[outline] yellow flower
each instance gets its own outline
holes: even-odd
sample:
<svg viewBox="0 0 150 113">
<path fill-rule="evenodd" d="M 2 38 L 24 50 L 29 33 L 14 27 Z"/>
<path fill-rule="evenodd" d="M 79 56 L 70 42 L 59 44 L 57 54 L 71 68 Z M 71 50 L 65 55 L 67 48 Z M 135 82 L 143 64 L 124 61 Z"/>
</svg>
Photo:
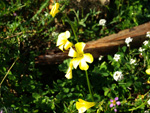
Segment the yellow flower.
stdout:
<svg viewBox="0 0 150 113">
<path fill-rule="evenodd" d="M 59 50 L 60 48 L 63 52 L 63 48 L 66 50 L 70 48 L 73 44 L 69 41 L 67 40 L 70 36 L 70 32 L 69 31 L 65 31 L 67 32 L 60 33 L 58 37 L 57 44 L 56 46 L 59 46 Z"/>
<path fill-rule="evenodd" d="M 74 69 L 75 68 L 76 69 L 79 64 L 79 68 L 82 70 L 88 70 L 89 67 L 87 63 L 85 62 L 92 63 L 93 61 L 93 56 L 89 53 L 85 53 L 84 55 L 83 49 L 84 51 L 85 43 L 81 42 L 77 42 L 79 43 L 75 44 L 75 47 L 76 51 L 72 48 L 71 47 L 68 55 L 69 56 L 73 57 L 72 61 Z"/>
<path fill-rule="evenodd" d="M 67 79 L 72 79 L 72 69 L 73 63 L 72 65 L 72 61 L 71 59 L 69 66 L 69 67 L 65 76 Z"/>
<path fill-rule="evenodd" d="M 150 74 L 150 68 L 149 68 L 145 71 L 149 76 Z"/>
<path fill-rule="evenodd" d="M 56 17 L 54 16 L 59 12 L 58 7 L 59 9 L 59 3 L 55 3 L 52 7 L 52 10 L 50 11 L 50 15 L 52 15 L 52 17 Z"/>
<path fill-rule="evenodd" d="M 88 109 L 94 106 L 95 106 L 95 102 L 88 102 L 81 99 L 78 99 L 78 102 L 76 102 L 76 108 L 78 109 L 79 113 L 83 113 Z"/>
<path fill-rule="evenodd" d="M 147 79 L 147 84 L 150 84 L 150 81 L 148 80 Z"/>
</svg>

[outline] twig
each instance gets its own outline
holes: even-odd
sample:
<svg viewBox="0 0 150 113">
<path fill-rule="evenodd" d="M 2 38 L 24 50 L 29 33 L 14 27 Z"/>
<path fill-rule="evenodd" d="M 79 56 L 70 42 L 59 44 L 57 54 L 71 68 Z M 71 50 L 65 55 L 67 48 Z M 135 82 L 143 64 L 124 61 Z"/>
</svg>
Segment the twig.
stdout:
<svg viewBox="0 0 150 113">
<path fill-rule="evenodd" d="M 1 87 L 1 86 L 3 82 L 9 73 L 13 66 L 14 66 L 16 62 L 19 58 L 18 56 L 11 66 L 5 75 L 0 84 L 0 89 Z"/>
<path fill-rule="evenodd" d="M 17 36 L 23 34 L 23 32 L 20 32 L 13 35 L 9 36 L 8 36 L 4 38 L 5 37 L 0 37 L 0 38 L 7 39 Z M 27 31 L 26 33 L 33 33 L 31 32 L 36 33 L 36 31 L 34 30 L 31 31 Z"/>
</svg>

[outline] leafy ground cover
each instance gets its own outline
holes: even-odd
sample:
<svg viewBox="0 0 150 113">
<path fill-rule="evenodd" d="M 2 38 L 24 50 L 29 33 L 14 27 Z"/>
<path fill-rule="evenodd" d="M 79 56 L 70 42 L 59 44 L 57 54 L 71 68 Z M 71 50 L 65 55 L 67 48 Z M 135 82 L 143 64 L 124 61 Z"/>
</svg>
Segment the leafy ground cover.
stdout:
<svg viewBox="0 0 150 113">
<path fill-rule="evenodd" d="M 138 113 L 149 113 L 150 109 L 150 76 L 150 32 L 145 33 L 145 40 L 140 48 L 129 48 L 133 40 L 132 37 L 127 37 L 125 41 L 126 46 L 120 47 L 117 53 L 113 55 L 102 56 L 98 59 L 94 59 L 91 53 L 84 53 L 83 49 L 85 42 L 98 39 L 105 36 L 115 33 L 121 30 L 142 24 L 150 20 L 150 6 L 148 0 L 116 0 L 110 1 L 109 5 L 105 5 L 99 4 L 100 9 L 90 8 L 87 11 L 84 7 L 77 9 L 71 5 L 72 2 L 68 0 L 53 1 L 53 7 L 49 0 L 15 0 L 17 1 L 9 0 L 4 0 L 0 2 L 0 64 L 0 112 L 31 113 L 45 112 L 62 113 L 75 113 L 79 112 L 96 113 L 109 113 L 113 112 Z M 62 64 L 39 66 L 35 65 L 35 59 L 38 55 L 43 54 L 46 49 L 52 49 L 57 46 L 62 50 L 70 49 L 68 55 L 74 58 L 65 60 Z M 76 49 L 71 48 L 74 44 Z"/>
</svg>

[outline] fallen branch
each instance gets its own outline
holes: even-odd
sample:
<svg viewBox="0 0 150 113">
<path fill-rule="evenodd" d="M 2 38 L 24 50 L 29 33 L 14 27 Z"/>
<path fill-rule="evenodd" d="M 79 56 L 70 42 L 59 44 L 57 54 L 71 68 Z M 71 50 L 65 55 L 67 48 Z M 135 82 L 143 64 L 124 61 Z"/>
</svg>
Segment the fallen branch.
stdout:
<svg viewBox="0 0 150 113">
<path fill-rule="evenodd" d="M 117 52 L 119 45 L 120 47 L 124 45 L 125 45 L 125 39 L 129 37 L 133 38 L 133 41 L 131 43 L 131 47 L 140 47 L 143 42 L 143 41 L 147 39 L 146 36 L 146 34 L 149 30 L 150 32 L 150 22 L 143 24 L 136 27 L 130 28 L 132 29 L 128 29 L 118 32 L 120 33 L 113 34 L 99 39 L 95 41 L 90 41 L 86 43 L 86 47 L 85 47 L 84 51 L 90 53 L 95 57 L 93 58 L 97 58 L 101 55 L 103 55 L 114 54 L 116 52 Z M 68 51 L 63 52 L 58 49 L 53 49 L 55 50 L 48 50 L 45 55 L 41 55 L 36 58 L 36 63 L 41 64 L 55 64 L 60 63 L 64 60 L 68 58 Z"/>
</svg>

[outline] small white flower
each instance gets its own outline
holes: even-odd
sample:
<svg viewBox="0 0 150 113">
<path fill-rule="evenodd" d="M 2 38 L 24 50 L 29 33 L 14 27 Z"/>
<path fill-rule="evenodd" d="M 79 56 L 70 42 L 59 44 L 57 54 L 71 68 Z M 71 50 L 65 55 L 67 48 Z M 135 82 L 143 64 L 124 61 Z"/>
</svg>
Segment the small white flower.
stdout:
<svg viewBox="0 0 150 113">
<path fill-rule="evenodd" d="M 46 18 L 48 15 L 47 11 L 45 14 Z"/>
<path fill-rule="evenodd" d="M 149 113 L 149 111 L 147 110 L 145 111 L 143 112 L 145 113 Z"/>
<path fill-rule="evenodd" d="M 25 38 L 28 36 L 24 34 L 22 35 L 24 39 Z"/>
<path fill-rule="evenodd" d="M 117 71 L 113 74 L 113 78 L 117 81 L 119 81 L 123 79 L 123 75 L 121 71 Z"/>
<path fill-rule="evenodd" d="M 99 24 L 100 25 L 105 26 L 106 22 L 106 20 L 104 19 L 100 19 Z"/>
<path fill-rule="evenodd" d="M 140 53 L 141 56 L 144 54 Z"/>
<path fill-rule="evenodd" d="M 129 43 L 132 42 L 133 38 L 129 37 L 125 39 L 125 42 L 129 48 Z"/>
<path fill-rule="evenodd" d="M 146 46 L 148 43 L 148 41 L 146 40 L 142 43 Z"/>
<path fill-rule="evenodd" d="M 148 105 L 150 105 L 150 99 L 147 101 Z"/>
<path fill-rule="evenodd" d="M 113 59 L 116 61 L 118 61 L 120 59 L 120 55 L 119 54 L 115 54 Z"/>
<path fill-rule="evenodd" d="M 141 47 L 139 47 L 139 52 L 142 52 L 146 50 Z"/>
<path fill-rule="evenodd" d="M 56 32 L 52 32 L 52 36 L 54 37 L 58 35 L 58 33 Z"/>
<path fill-rule="evenodd" d="M 150 38 L 150 31 L 148 31 L 146 35 L 146 37 Z"/>
<path fill-rule="evenodd" d="M 135 59 L 130 59 L 130 64 L 138 65 L 137 64 Z"/>
<path fill-rule="evenodd" d="M 99 57 L 99 61 L 103 59 L 102 58 L 105 56 L 100 55 Z"/>
</svg>

